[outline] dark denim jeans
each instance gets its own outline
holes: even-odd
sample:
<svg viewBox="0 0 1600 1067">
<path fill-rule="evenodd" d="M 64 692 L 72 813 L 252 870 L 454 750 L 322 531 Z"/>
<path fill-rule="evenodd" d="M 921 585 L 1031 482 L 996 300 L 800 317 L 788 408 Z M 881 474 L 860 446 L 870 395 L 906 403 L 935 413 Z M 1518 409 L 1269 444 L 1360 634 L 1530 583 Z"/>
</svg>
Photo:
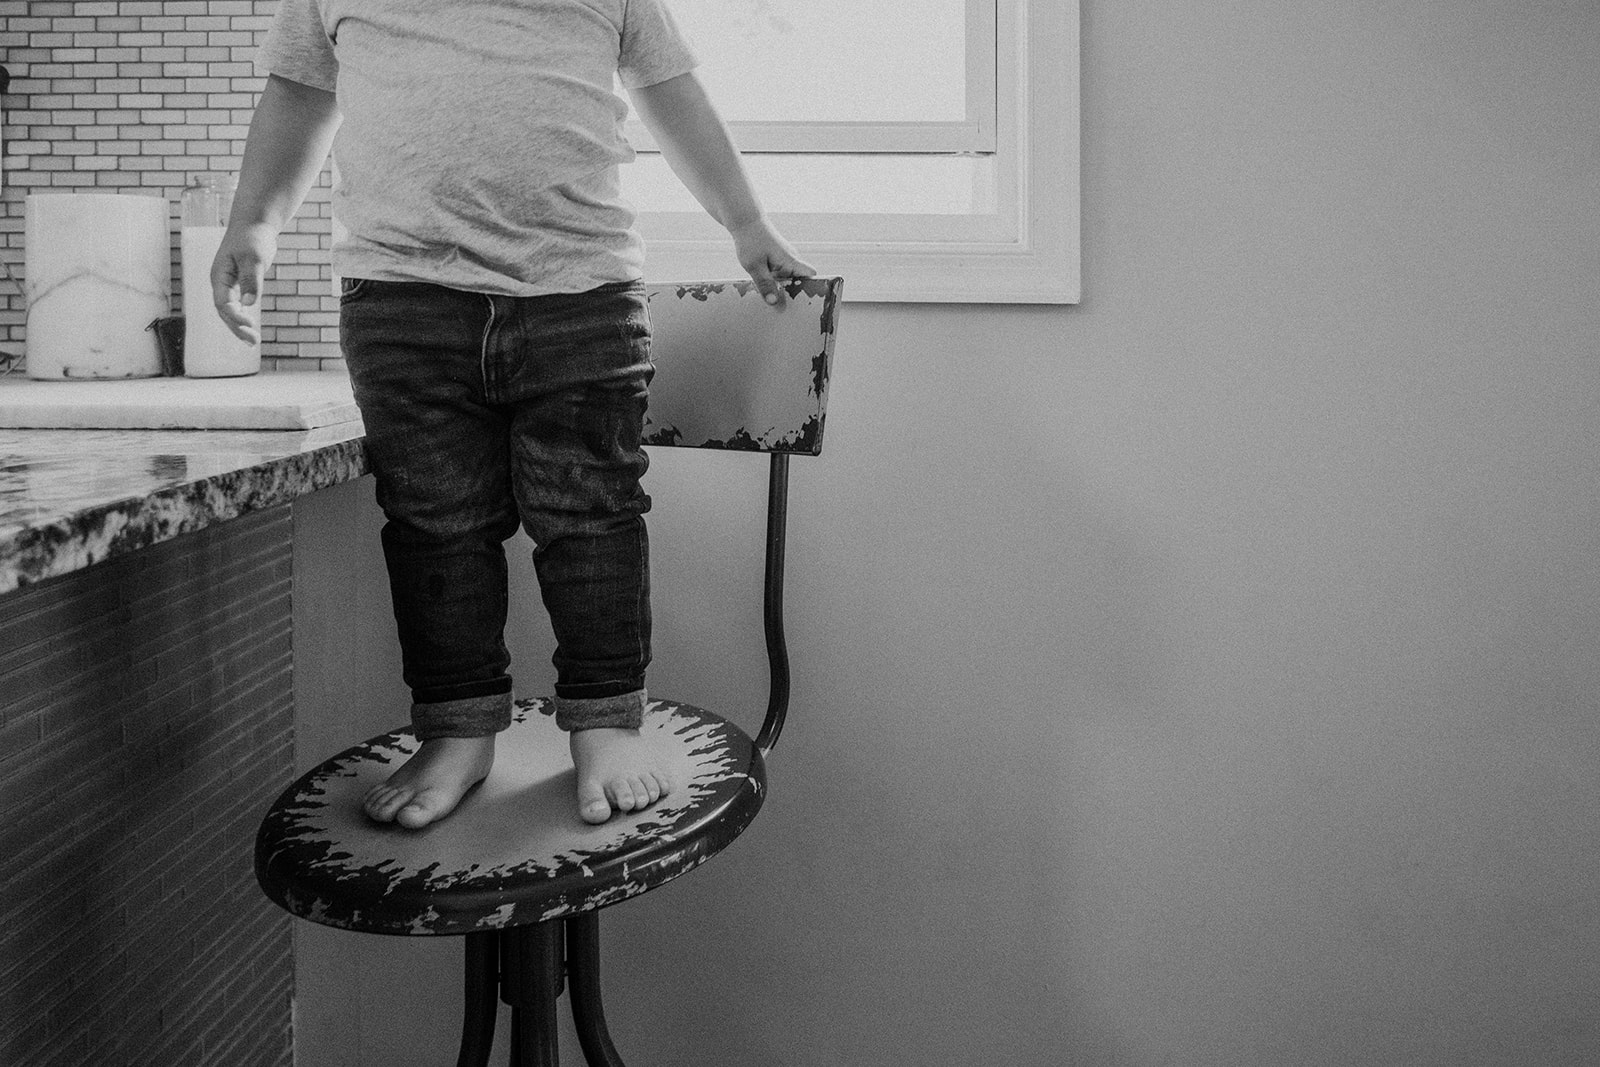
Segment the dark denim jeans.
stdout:
<svg viewBox="0 0 1600 1067">
<path fill-rule="evenodd" d="M 421 738 L 483 736 L 509 725 L 512 682 L 504 636 L 509 578 L 502 544 L 522 525 L 533 540 L 536 573 L 557 641 L 556 715 L 564 729 L 638 725 L 644 703 L 644 673 L 650 658 L 648 543 L 644 519 L 651 502 L 639 484 L 648 462 L 640 441 L 651 377 L 649 322 L 642 283 L 617 283 L 579 294 L 512 297 L 465 292 L 423 283 L 344 279 L 341 302 L 341 336 L 386 524 L 381 532 L 415 728 Z"/>
</svg>

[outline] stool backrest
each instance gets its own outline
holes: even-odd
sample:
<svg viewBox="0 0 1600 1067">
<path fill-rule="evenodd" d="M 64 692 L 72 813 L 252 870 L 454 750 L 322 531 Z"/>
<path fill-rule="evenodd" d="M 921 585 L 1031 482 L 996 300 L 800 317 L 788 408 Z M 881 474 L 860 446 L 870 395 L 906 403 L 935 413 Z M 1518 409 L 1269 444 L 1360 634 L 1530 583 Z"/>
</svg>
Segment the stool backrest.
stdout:
<svg viewBox="0 0 1600 1067">
<path fill-rule="evenodd" d="M 762 452 L 769 453 L 764 619 L 770 676 L 768 711 L 755 743 L 764 755 L 776 745 L 789 706 L 790 672 L 783 622 L 783 600 L 789 456 L 820 454 L 842 281 L 839 277 L 799 279 L 785 284 L 787 300 L 780 308 L 766 304 L 750 281 L 647 285 L 652 331 L 652 356 L 658 370 L 651 384 L 644 439 L 646 444 Z"/>
<path fill-rule="evenodd" d="M 815 455 L 820 454 L 842 278 L 799 279 L 785 284 L 787 300 L 780 309 L 766 304 L 750 282 L 653 283 L 646 286 L 652 330 L 652 355 L 658 371 L 651 385 L 645 428 L 645 444 Z"/>
</svg>

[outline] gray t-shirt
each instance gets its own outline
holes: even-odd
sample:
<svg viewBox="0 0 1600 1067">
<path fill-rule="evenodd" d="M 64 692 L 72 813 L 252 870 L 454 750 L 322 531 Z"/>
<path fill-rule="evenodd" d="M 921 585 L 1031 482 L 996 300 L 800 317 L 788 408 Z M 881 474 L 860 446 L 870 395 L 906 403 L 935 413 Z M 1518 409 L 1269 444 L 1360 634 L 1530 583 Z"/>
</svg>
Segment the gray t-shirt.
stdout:
<svg viewBox="0 0 1600 1067">
<path fill-rule="evenodd" d="M 619 127 L 627 107 L 613 90 L 617 74 L 628 88 L 652 85 L 691 71 L 696 61 L 660 0 L 476 0 L 467 4 L 425 0 L 282 0 L 258 61 L 261 68 L 288 80 L 335 92 L 343 119 L 333 147 L 339 178 L 334 193 L 334 215 L 346 233 L 334 247 L 334 269 L 340 276 L 432 282 L 464 290 L 511 295 L 572 292 L 642 277 L 644 248 L 634 228 L 635 213 L 620 196 L 618 166 L 634 156 Z"/>
</svg>

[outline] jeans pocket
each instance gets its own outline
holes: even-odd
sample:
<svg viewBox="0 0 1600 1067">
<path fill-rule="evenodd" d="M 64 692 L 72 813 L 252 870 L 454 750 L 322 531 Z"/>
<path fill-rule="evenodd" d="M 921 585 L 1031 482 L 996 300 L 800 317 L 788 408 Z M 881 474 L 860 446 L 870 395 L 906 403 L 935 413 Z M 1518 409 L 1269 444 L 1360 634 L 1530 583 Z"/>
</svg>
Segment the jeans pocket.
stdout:
<svg viewBox="0 0 1600 1067">
<path fill-rule="evenodd" d="M 368 279 L 362 278 L 340 277 L 340 300 L 341 304 L 357 299 L 368 287 Z"/>
<path fill-rule="evenodd" d="M 642 286 L 635 283 L 636 292 L 623 291 L 629 299 L 629 306 L 615 319 L 618 336 L 626 352 L 630 354 L 632 362 L 654 368 L 651 345 L 652 339 L 652 328 L 647 297 Z"/>
</svg>

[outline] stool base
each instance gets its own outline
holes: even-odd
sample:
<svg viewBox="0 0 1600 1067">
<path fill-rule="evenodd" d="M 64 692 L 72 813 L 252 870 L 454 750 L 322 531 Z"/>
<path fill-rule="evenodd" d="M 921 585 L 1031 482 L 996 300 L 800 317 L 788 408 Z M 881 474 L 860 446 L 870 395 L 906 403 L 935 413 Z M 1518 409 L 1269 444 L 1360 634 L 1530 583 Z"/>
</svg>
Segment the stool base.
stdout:
<svg viewBox="0 0 1600 1067">
<path fill-rule="evenodd" d="M 487 1067 L 493 1044 L 499 1000 L 512 1007 L 511 1067 L 560 1067 L 555 1005 L 569 976 L 571 980 L 571 1009 L 582 1050 L 589 1067 L 625 1067 L 607 1032 L 602 1005 L 599 966 L 599 912 L 588 911 L 566 919 L 556 919 L 532 925 L 465 935 L 465 1007 L 458 1067 Z"/>
</svg>

